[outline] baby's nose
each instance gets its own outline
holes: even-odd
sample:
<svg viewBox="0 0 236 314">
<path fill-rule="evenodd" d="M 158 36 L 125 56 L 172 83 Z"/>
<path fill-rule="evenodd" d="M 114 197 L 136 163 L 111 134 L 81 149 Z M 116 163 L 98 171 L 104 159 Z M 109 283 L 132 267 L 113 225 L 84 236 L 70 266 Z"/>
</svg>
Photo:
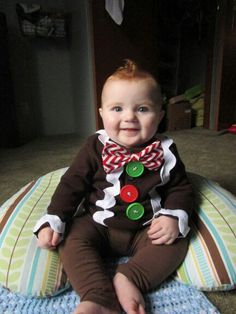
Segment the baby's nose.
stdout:
<svg viewBox="0 0 236 314">
<path fill-rule="evenodd" d="M 134 111 L 132 110 L 127 110 L 129 111 L 125 112 L 125 120 L 127 121 L 131 121 L 136 120 L 136 115 Z"/>
</svg>

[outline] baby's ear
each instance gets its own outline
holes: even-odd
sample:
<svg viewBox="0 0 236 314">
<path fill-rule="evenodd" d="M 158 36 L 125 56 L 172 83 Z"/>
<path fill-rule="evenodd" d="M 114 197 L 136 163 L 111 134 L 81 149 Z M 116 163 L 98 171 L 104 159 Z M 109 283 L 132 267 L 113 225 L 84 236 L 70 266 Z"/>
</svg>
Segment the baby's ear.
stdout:
<svg viewBox="0 0 236 314">
<path fill-rule="evenodd" d="M 99 109 L 99 113 L 102 119 L 103 115 L 103 111 L 101 106 Z"/>
</svg>

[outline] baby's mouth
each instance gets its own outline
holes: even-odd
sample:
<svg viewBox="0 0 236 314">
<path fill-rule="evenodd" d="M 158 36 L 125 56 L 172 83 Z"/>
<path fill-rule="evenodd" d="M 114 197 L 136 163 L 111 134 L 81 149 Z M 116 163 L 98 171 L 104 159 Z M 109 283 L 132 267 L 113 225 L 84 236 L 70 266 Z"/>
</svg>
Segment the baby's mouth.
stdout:
<svg viewBox="0 0 236 314">
<path fill-rule="evenodd" d="M 132 131 L 130 132 L 135 131 L 139 131 L 139 129 L 137 128 L 123 128 L 120 130 L 127 131 Z"/>
</svg>

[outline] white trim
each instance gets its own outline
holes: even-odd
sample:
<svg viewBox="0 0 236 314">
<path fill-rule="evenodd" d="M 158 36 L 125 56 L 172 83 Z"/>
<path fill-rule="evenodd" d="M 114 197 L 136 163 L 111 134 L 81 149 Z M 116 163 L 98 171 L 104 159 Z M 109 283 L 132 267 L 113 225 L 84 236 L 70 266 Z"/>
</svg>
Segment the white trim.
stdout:
<svg viewBox="0 0 236 314">
<path fill-rule="evenodd" d="M 185 237 L 188 233 L 190 229 L 188 225 L 188 216 L 186 212 L 184 210 L 180 209 L 166 209 L 162 208 L 158 213 L 160 216 L 160 214 L 177 217 L 178 219 L 178 224 L 179 230 L 182 236 Z"/>
<path fill-rule="evenodd" d="M 62 234 L 64 234 L 65 228 L 65 223 L 61 221 L 61 219 L 56 215 L 54 215 L 46 214 L 38 220 L 34 228 L 33 227 L 33 232 L 36 233 L 37 233 L 42 226 L 43 225 L 46 223 L 49 223 L 50 227 L 56 232 Z"/>
<path fill-rule="evenodd" d="M 108 218 L 110 218 L 114 216 L 114 212 L 108 210 L 109 208 L 113 208 L 115 206 L 116 202 L 115 197 L 120 194 L 120 183 L 119 179 L 124 169 L 124 167 L 122 167 L 118 169 L 112 172 L 113 173 L 106 174 L 106 181 L 112 184 L 113 185 L 108 187 L 103 190 L 104 194 L 104 198 L 96 201 L 95 205 L 103 209 L 103 211 L 96 211 L 93 215 L 93 219 L 97 222 L 103 225 L 105 225 L 104 220 Z M 108 142 L 109 138 L 105 130 L 100 130 L 96 132 L 100 135 L 98 137 L 101 143 L 104 145 Z"/>
<path fill-rule="evenodd" d="M 161 169 L 160 172 L 161 181 L 163 181 L 158 185 L 162 185 L 161 186 L 167 183 L 170 179 L 170 171 L 175 167 L 176 163 L 176 159 L 175 155 L 171 152 L 170 147 L 173 143 L 173 140 L 168 138 L 164 138 L 161 142 L 162 148 L 163 148 L 164 158 L 164 164 Z"/>
<path fill-rule="evenodd" d="M 105 219 L 110 218 L 114 216 L 114 212 L 104 209 L 105 210 L 100 211 L 96 211 L 93 215 L 93 220 L 100 224 L 104 225 L 105 226 L 107 225 L 104 222 Z"/>
<path fill-rule="evenodd" d="M 98 130 L 96 133 L 99 134 L 98 138 L 103 145 L 105 145 L 106 141 L 107 143 L 109 139 L 109 137 L 105 130 L 103 129 Z"/>
<path fill-rule="evenodd" d="M 123 171 L 123 166 L 115 171 L 106 175 L 106 181 L 112 184 L 112 186 L 108 187 L 103 190 L 104 194 L 104 198 L 101 200 L 97 200 L 95 204 L 100 207 L 104 209 L 104 210 L 108 208 L 114 207 L 116 203 L 115 196 L 119 195 L 120 191 L 120 183 L 119 178 L 121 175 Z"/>
</svg>

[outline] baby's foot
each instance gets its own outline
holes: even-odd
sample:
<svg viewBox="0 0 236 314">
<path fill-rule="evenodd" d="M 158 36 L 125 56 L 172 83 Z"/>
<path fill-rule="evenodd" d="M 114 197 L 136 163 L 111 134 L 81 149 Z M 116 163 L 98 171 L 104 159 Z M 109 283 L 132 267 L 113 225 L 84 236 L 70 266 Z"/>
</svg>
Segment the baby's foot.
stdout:
<svg viewBox="0 0 236 314">
<path fill-rule="evenodd" d="M 145 303 L 143 297 L 141 293 L 135 285 L 125 276 L 121 273 L 117 273 L 114 278 L 113 281 L 114 286 L 117 296 L 118 299 L 124 311 L 128 314 L 146 314 L 146 313 L 144 309 L 145 307 Z"/>
<path fill-rule="evenodd" d="M 96 303 L 89 301 L 84 301 L 79 304 L 78 305 L 75 310 L 73 314 L 118 314 L 121 313 L 104 307 Z"/>
</svg>

